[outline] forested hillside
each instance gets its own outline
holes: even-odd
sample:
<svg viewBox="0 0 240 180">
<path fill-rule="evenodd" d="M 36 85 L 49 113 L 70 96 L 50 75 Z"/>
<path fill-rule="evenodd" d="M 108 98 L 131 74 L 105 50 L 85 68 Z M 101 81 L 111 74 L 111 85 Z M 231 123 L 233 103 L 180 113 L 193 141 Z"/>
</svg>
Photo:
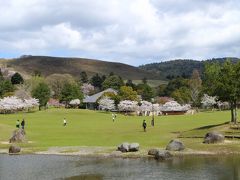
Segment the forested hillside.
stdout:
<svg viewBox="0 0 240 180">
<path fill-rule="evenodd" d="M 181 76 L 182 77 L 190 77 L 194 69 L 196 69 L 202 74 L 204 67 L 204 63 L 213 62 L 218 62 L 223 63 L 226 59 L 230 59 L 231 61 L 236 62 L 240 60 L 239 58 L 215 58 L 213 59 L 200 61 L 188 59 L 182 59 L 169 61 L 157 63 L 153 63 L 140 66 L 141 69 L 153 73 L 157 74 L 160 77 L 167 79 L 172 79 L 175 77 Z"/>
</svg>

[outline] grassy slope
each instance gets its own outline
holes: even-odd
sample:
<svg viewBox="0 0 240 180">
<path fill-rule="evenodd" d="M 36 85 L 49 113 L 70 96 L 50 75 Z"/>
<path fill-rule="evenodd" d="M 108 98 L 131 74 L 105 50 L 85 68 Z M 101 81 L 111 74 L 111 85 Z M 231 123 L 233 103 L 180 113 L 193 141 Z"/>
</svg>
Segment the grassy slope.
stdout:
<svg viewBox="0 0 240 180">
<path fill-rule="evenodd" d="M 152 87 L 156 87 L 162 84 L 167 84 L 167 81 L 159 80 L 154 80 L 151 79 L 147 80 L 147 83 Z M 142 83 L 142 80 L 133 80 L 134 85 L 135 84 L 139 84 Z"/>
<path fill-rule="evenodd" d="M 126 64 L 120 63 L 109 62 L 96 60 L 80 58 L 62 58 L 58 57 L 36 56 L 29 56 L 31 57 L 21 58 L 22 59 L 9 60 L 8 65 L 9 66 L 20 72 L 31 74 L 36 70 L 40 71 L 45 76 L 56 73 L 67 73 L 72 75 L 75 77 L 80 77 L 80 72 L 85 71 L 90 76 L 95 75 L 93 74 L 98 73 L 101 75 L 108 75 L 111 71 L 118 75 L 119 75 L 124 79 L 142 79 L 145 77 L 148 79 L 160 79 L 154 73 L 150 73 L 139 68 L 132 66 Z"/>
<path fill-rule="evenodd" d="M 46 111 L 31 113 L 23 113 L 8 115 L 0 115 L 0 141 L 8 141 L 10 134 L 14 129 L 16 120 L 25 117 L 27 125 L 26 127 L 28 140 L 35 142 L 22 145 L 28 147 L 41 148 L 55 146 L 104 146 L 115 147 L 122 142 L 139 142 L 141 146 L 146 148 L 155 147 L 165 147 L 170 140 L 177 137 L 179 134 L 178 132 L 188 131 L 202 126 L 219 124 L 228 121 L 230 113 L 228 112 L 201 113 L 194 115 L 172 116 L 162 116 L 156 117 L 156 124 L 154 128 L 150 126 L 150 117 L 146 118 L 148 125 L 147 131 L 145 134 L 142 130 L 141 124 L 144 117 L 118 115 L 116 122 L 114 124 L 111 119 L 111 114 L 86 110 L 80 110 L 50 109 Z M 182 139 L 188 148 L 197 149 L 201 149 L 222 148 L 221 145 L 213 145 L 208 146 L 201 144 L 202 139 Z M 67 128 L 62 126 L 62 121 L 63 117 L 67 117 L 68 122 Z M 0 147 L 8 147 L 8 145 L 0 144 Z M 234 147 L 238 148 L 239 144 Z"/>
</svg>

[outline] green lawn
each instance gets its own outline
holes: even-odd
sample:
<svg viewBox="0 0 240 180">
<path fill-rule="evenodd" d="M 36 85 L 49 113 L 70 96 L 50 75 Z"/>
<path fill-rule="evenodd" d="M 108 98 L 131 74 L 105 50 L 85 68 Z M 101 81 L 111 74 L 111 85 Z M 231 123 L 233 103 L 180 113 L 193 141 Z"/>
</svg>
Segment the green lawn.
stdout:
<svg viewBox="0 0 240 180">
<path fill-rule="evenodd" d="M 147 83 L 152 87 L 156 87 L 163 84 L 167 84 L 167 81 L 161 80 L 153 80 L 149 79 L 148 81 L 147 79 Z M 132 80 L 134 84 L 138 84 L 142 83 L 142 80 Z M 128 80 L 125 80 L 125 84 L 127 81 Z"/>
<path fill-rule="evenodd" d="M 230 111 L 216 112 L 204 112 L 193 115 L 169 116 L 163 116 L 155 117 L 155 127 L 151 127 L 150 124 L 151 117 L 126 116 L 118 114 L 115 123 L 112 122 L 112 118 L 110 113 L 86 110 L 72 109 L 47 109 L 49 110 L 30 113 L 22 113 L 6 115 L 0 115 L 0 142 L 8 141 L 12 132 L 15 128 L 16 120 L 24 117 L 26 121 L 27 140 L 34 142 L 21 145 L 26 147 L 45 148 L 55 146 L 103 146 L 114 147 L 123 142 L 136 142 L 140 143 L 141 147 L 147 148 L 154 147 L 160 147 L 164 148 L 171 139 L 178 137 L 180 132 L 183 134 L 191 134 L 198 133 L 198 131 L 191 131 L 191 130 L 199 127 L 224 123 L 230 119 Z M 183 138 L 182 141 L 190 148 L 200 148 L 204 149 L 205 145 L 201 144 L 202 139 L 195 139 Z M 143 132 L 142 127 L 142 120 L 146 118 L 148 125 L 147 132 Z M 69 124 L 64 128 L 62 124 L 65 116 Z M 6 148 L 10 145 L 0 144 L 0 148 Z"/>
</svg>

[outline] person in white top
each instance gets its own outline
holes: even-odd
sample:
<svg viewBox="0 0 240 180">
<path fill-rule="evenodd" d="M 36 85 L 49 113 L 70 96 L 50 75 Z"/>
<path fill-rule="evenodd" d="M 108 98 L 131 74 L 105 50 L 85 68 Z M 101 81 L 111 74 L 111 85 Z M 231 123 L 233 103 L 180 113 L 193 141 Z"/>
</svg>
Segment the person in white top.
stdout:
<svg viewBox="0 0 240 180">
<path fill-rule="evenodd" d="M 116 115 L 112 114 L 112 119 L 114 123 L 115 120 L 115 116 Z"/>
<path fill-rule="evenodd" d="M 63 121 L 63 126 L 66 126 L 67 124 L 66 118 L 64 118 Z"/>
</svg>

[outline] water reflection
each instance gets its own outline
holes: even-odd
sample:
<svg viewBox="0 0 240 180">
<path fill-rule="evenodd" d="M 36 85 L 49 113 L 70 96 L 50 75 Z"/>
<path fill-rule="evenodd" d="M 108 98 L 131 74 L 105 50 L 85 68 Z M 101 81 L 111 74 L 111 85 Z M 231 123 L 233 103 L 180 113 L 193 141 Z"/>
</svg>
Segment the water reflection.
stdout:
<svg viewBox="0 0 240 180">
<path fill-rule="evenodd" d="M 180 180 L 184 179 L 193 180 L 197 179 L 212 180 L 235 180 L 240 179 L 240 156 L 218 156 L 220 157 L 212 156 L 192 156 L 175 158 L 171 160 L 163 162 L 156 161 L 150 158 L 134 159 L 110 158 L 90 158 L 74 156 L 37 155 L 24 155 L 16 156 L 0 155 L 0 180 L 13 180 L 11 179 L 26 180 L 30 179 L 39 180 L 45 179 L 64 180 L 95 180 L 112 179 L 116 180 L 135 179 L 145 179 L 168 180 L 173 179 Z"/>
</svg>

